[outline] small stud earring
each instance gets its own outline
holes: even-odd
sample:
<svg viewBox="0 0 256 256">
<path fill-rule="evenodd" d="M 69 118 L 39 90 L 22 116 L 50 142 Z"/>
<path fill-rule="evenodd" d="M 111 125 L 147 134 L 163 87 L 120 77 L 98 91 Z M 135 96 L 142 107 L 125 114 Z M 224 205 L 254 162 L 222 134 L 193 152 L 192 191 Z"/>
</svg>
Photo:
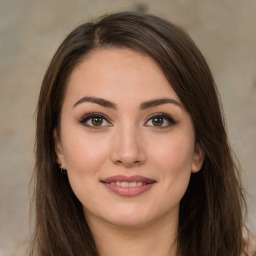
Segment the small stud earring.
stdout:
<svg viewBox="0 0 256 256">
<path fill-rule="evenodd" d="M 61 166 L 63 165 L 60 163 L 58 163 L 58 165 L 59 169 L 62 174 L 67 174 L 67 170 L 62 168 Z"/>
</svg>

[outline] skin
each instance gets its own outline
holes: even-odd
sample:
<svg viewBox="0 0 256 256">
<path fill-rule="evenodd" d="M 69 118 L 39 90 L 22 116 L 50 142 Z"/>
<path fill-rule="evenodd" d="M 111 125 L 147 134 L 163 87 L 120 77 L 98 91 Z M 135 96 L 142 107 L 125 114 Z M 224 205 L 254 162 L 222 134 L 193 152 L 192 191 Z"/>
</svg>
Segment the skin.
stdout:
<svg viewBox="0 0 256 256">
<path fill-rule="evenodd" d="M 55 131 L 56 152 L 58 160 L 67 171 L 69 181 L 74 192 L 84 207 L 84 213 L 93 234 L 101 255 L 148 255 L 176 255 L 175 239 L 177 231 L 179 208 L 179 203 L 187 188 L 191 173 L 199 171 L 203 163 L 204 155 L 199 145 L 195 144 L 195 135 L 192 120 L 178 97 L 159 68 L 150 57 L 132 50 L 111 48 L 113 49 L 100 49 L 90 53 L 73 71 L 69 80 L 68 85 L 61 112 L 61 131 L 59 136 Z M 114 193 L 100 181 L 113 175 L 141 175 L 156 181 L 150 190 L 136 196 L 121 196 Z M 80 100 L 84 97 L 92 97 L 104 99 L 114 104 L 115 109 L 109 106 L 103 106 L 97 103 Z M 170 98 L 172 102 L 162 104 L 141 109 L 141 104 L 149 101 Z M 97 116 L 93 118 L 84 116 L 95 112 L 105 115 L 97 124 Z M 172 122 L 161 116 L 162 113 L 173 118 Z M 151 117 L 157 115 L 158 119 Z"/>
</svg>

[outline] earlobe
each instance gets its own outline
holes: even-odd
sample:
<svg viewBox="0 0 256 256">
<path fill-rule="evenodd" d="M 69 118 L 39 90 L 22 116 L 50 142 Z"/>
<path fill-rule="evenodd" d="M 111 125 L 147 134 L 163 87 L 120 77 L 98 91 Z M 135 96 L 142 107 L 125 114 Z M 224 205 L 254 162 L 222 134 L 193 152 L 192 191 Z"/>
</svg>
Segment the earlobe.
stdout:
<svg viewBox="0 0 256 256">
<path fill-rule="evenodd" d="M 197 143 L 195 146 L 193 158 L 192 167 L 192 173 L 195 173 L 200 171 L 202 167 L 204 160 L 205 154 L 203 150 L 199 144 Z"/>
<path fill-rule="evenodd" d="M 65 169 L 65 163 L 64 159 L 62 146 L 61 141 L 60 139 L 57 131 L 55 127 L 53 134 L 55 148 L 55 152 L 57 157 L 57 163 L 60 163 L 63 169 Z"/>
</svg>

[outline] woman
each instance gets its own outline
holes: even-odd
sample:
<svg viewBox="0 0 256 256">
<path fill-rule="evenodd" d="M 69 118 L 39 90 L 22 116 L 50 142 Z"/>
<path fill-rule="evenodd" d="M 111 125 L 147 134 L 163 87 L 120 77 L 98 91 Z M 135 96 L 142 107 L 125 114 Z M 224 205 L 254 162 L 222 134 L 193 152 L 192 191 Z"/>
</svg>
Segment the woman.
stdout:
<svg viewBox="0 0 256 256">
<path fill-rule="evenodd" d="M 163 256 L 180 255 L 235 256 L 246 254 L 242 235 L 244 199 L 237 169 L 228 142 L 214 81 L 205 59 L 193 42 L 181 29 L 163 19 L 150 15 L 126 12 L 106 16 L 94 23 L 87 23 L 78 27 L 68 35 L 55 54 L 44 77 L 40 94 L 37 113 L 36 160 L 35 177 L 36 227 L 30 255 L 134 255 L 156 255 Z"/>
</svg>

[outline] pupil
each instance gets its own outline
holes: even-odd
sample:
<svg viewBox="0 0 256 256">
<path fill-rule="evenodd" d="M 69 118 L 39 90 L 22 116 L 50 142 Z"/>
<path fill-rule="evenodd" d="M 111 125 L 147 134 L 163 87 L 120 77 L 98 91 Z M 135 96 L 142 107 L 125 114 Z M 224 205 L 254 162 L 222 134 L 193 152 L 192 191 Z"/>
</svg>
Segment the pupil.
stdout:
<svg viewBox="0 0 256 256">
<path fill-rule="evenodd" d="M 95 117 L 92 119 L 92 123 L 94 126 L 98 126 L 102 125 L 103 121 L 104 120 L 100 117 Z"/>
<path fill-rule="evenodd" d="M 154 121 L 152 121 L 155 126 L 161 126 L 163 123 L 163 118 L 157 117 L 152 120 Z"/>
</svg>

